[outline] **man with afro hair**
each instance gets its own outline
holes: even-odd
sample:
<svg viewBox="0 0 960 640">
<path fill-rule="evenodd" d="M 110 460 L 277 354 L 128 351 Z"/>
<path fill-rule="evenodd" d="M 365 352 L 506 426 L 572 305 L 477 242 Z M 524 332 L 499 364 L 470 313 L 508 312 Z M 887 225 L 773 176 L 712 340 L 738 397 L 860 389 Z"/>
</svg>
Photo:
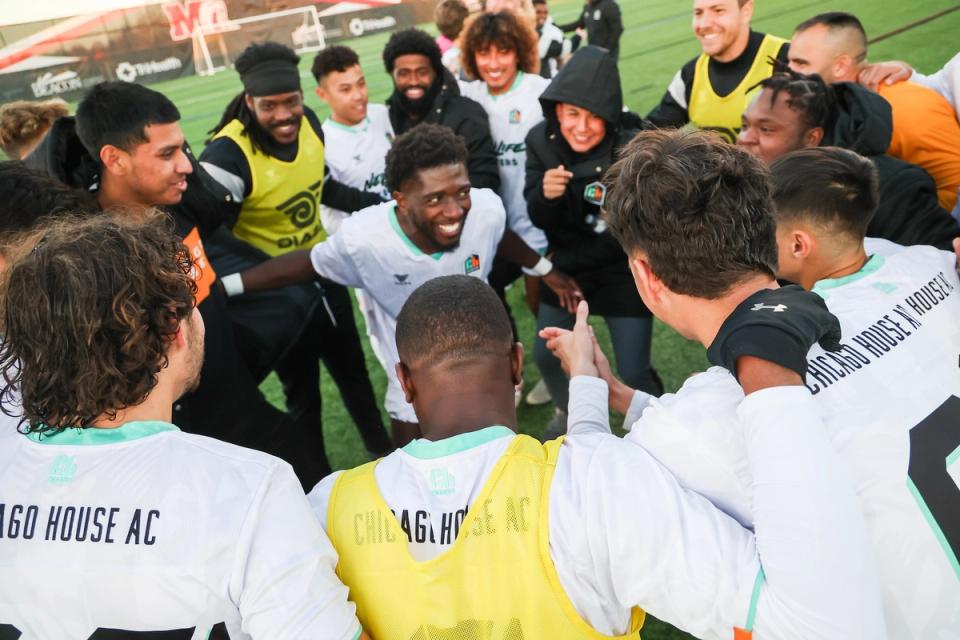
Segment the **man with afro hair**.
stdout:
<svg viewBox="0 0 960 640">
<path fill-rule="evenodd" d="M 396 135 L 401 134 L 421 123 L 439 124 L 448 127 L 464 140 L 468 153 L 467 166 L 472 187 L 499 190 L 500 182 L 496 153 L 490 133 L 488 118 L 483 108 L 472 100 L 461 96 L 456 79 L 443 65 L 440 49 L 432 37 L 424 31 L 412 28 L 393 32 L 383 51 L 383 59 L 386 70 L 393 80 L 394 91 L 387 101 L 392 125 Z"/>
</svg>

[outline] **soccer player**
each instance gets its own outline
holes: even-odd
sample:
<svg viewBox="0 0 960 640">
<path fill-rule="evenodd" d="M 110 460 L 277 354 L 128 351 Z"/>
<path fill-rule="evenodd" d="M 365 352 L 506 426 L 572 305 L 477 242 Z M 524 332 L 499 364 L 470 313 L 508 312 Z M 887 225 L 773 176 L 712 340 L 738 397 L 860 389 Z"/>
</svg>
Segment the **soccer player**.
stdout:
<svg viewBox="0 0 960 640">
<path fill-rule="evenodd" d="M 334 574 L 336 555 L 317 523 L 289 465 L 269 455 L 180 431 L 171 421 L 174 401 L 199 382 L 204 350 L 204 322 L 196 309 L 192 259 L 165 216 L 155 213 L 142 220 L 133 215 L 66 219 L 39 230 L 28 244 L 35 248 L 8 268 L 3 294 L 4 324 L 0 353 L 4 406 L 8 410 L 12 387 L 22 393 L 22 434 L 0 446 L 0 517 L 4 536 L 0 548 L 0 630 L 6 638 L 70 638 L 162 637 L 169 638 L 321 638 L 350 640 L 362 634 L 346 589 Z"/>
<path fill-rule="evenodd" d="M 393 426 L 394 441 L 401 447 L 419 434 L 416 412 L 405 399 L 394 369 L 398 360 L 394 336 L 396 318 L 404 301 L 419 284 L 440 275 L 465 274 L 486 280 L 496 254 L 528 267 L 545 272 L 544 282 L 555 290 L 568 307 L 575 308 L 580 293 L 572 279 L 560 272 L 507 228 L 502 202 L 492 191 L 472 188 L 466 173 L 467 151 L 462 139 L 445 126 L 423 124 L 398 137 L 386 158 L 386 180 L 395 200 L 356 213 L 344 221 L 338 233 L 309 250 L 295 251 L 241 273 L 225 276 L 224 285 L 229 295 L 278 287 L 292 282 L 307 281 L 320 275 L 347 286 L 363 289 L 372 306 L 367 315 L 372 346 L 389 378 L 385 404 Z"/>
<path fill-rule="evenodd" d="M 546 233 L 551 258 L 577 281 L 595 313 L 604 317 L 610 329 L 618 370 L 632 385 L 657 395 L 663 388 L 650 360 L 653 320 L 633 285 L 626 256 L 606 227 L 601 214 L 605 190 L 600 180 L 622 147 L 637 133 L 622 123 L 622 93 L 616 64 L 605 50 L 591 45 L 578 50 L 540 97 L 544 119 L 526 135 L 526 174 L 524 191 L 531 221 Z M 534 358 L 554 402 L 555 412 L 543 435 L 548 439 L 561 435 L 566 429 L 568 381 L 558 362 L 538 337 L 534 345 Z M 572 327 L 575 317 L 550 291 L 543 291 L 538 311 L 537 330 L 550 326 Z"/>
<path fill-rule="evenodd" d="M 578 19 L 570 23 L 562 25 L 557 25 L 564 33 L 581 29 L 585 29 L 587 33 L 587 44 L 607 49 L 615 61 L 619 59 L 620 39 L 624 30 L 620 7 L 615 0 L 587 0 Z"/>
<path fill-rule="evenodd" d="M 740 126 L 740 118 L 750 99 L 749 89 L 773 72 L 773 59 L 786 63 L 790 43 L 778 37 L 753 31 L 750 26 L 754 8 L 754 0 L 693 0 L 693 32 L 701 44 L 702 54 L 684 65 L 675 75 L 661 101 L 647 116 L 648 120 L 660 127 L 679 127 L 691 123 L 699 128 L 718 132 L 731 142 L 735 142 Z"/>
<path fill-rule="evenodd" d="M 234 63 L 245 89 L 230 102 L 219 124 L 212 130 L 213 138 L 200 156 L 201 164 L 230 192 L 235 203 L 233 235 L 272 257 L 317 244 L 324 236 L 318 205 L 322 204 L 352 212 L 383 201 L 379 194 L 346 186 L 335 179 L 325 165 L 326 147 L 322 127 L 315 113 L 303 104 L 297 54 L 284 45 L 271 42 L 249 45 Z M 320 358 L 324 361 L 369 452 L 375 456 L 390 450 L 390 440 L 382 423 L 366 367 L 349 291 L 334 282 L 321 282 L 322 290 L 306 328 L 275 368 L 284 386 L 288 408 L 310 438 L 311 454 L 327 466 L 322 426 L 322 400 L 320 392 Z"/>
<path fill-rule="evenodd" d="M 947 99 L 933 90 L 912 82 L 900 82 L 893 84 L 880 83 L 876 90 L 891 105 L 893 117 L 893 132 L 887 153 L 923 168 L 931 175 L 938 187 L 940 205 L 949 212 L 954 210 L 960 185 L 960 128 L 954 108 Z M 818 74 L 828 83 L 856 81 L 867 65 L 867 36 L 860 20 L 852 14 L 841 12 L 830 12 L 815 16 L 797 26 L 789 56 L 790 68 L 801 73 Z"/>
<path fill-rule="evenodd" d="M 317 84 L 316 95 L 330 106 L 331 114 L 322 124 L 325 141 L 325 161 L 331 177 L 342 184 L 376 194 L 384 200 L 391 199 L 385 181 L 385 159 L 395 135 L 385 105 L 369 104 L 367 83 L 356 52 L 345 46 L 334 45 L 319 52 L 314 59 L 311 70 Z M 352 213 L 322 205 L 321 210 L 322 223 L 328 234 L 335 233 L 345 217 Z"/>
<path fill-rule="evenodd" d="M 938 205 L 936 184 L 923 169 L 886 154 L 892 124 L 889 105 L 882 97 L 857 84 L 844 82 L 829 86 L 818 76 L 805 76 L 786 69 L 760 82 L 761 91 L 755 95 L 742 117 L 742 127 L 737 144 L 769 164 L 790 151 L 823 145 L 847 148 L 869 158 L 878 170 L 879 190 L 878 207 L 867 228 L 867 236 L 887 239 L 904 245 L 927 244 L 951 251 L 953 239 L 960 236 L 960 224 Z"/>
<path fill-rule="evenodd" d="M 483 109 L 473 101 L 460 95 L 456 79 L 442 64 L 440 50 L 433 38 L 424 31 L 411 28 L 394 32 L 385 46 L 382 55 L 385 67 L 393 82 L 394 91 L 387 101 L 391 122 L 396 135 L 402 134 L 420 123 L 440 124 L 448 127 L 464 139 L 468 150 L 468 168 L 470 181 L 474 188 L 500 189 L 499 175 L 495 150 L 491 137 L 488 119 Z"/>
<path fill-rule="evenodd" d="M 533 0 L 533 5 L 536 17 L 536 27 L 538 39 L 538 53 L 540 57 L 540 75 L 548 79 L 553 78 L 559 70 L 564 57 L 572 52 L 572 44 L 565 40 L 563 32 L 552 20 L 546 0 Z"/>
<path fill-rule="evenodd" d="M 952 453 L 960 442 L 960 373 L 957 369 L 960 335 L 956 320 L 960 307 L 955 255 L 928 247 L 902 247 L 884 242 L 864 246 L 864 231 L 876 205 L 876 174 L 870 162 L 851 152 L 834 148 L 813 148 L 789 153 L 773 164 L 776 236 L 779 247 L 779 275 L 814 290 L 840 320 L 843 338 L 839 352 L 829 353 L 818 347 L 801 356 L 807 364 L 806 384 L 824 416 L 830 439 L 851 477 L 866 521 L 883 591 L 886 622 L 891 639 L 953 637 L 960 626 L 960 583 L 957 579 L 958 522 L 955 508 L 957 461 Z M 743 445 L 733 434 L 741 392 L 717 368 L 689 379 L 676 394 L 652 401 L 609 378 L 612 406 L 626 413 L 632 426 L 626 439 L 644 446 L 687 487 L 699 492 L 749 527 L 757 515 Z M 665 210 L 644 197 L 652 188 L 645 179 L 637 190 L 636 174 L 649 168 L 625 160 L 613 177 L 611 209 L 630 212 L 610 222 L 622 237 L 633 237 L 648 257 L 634 268 L 650 275 L 651 295 L 684 273 L 702 279 L 718 271 L 715 261 L 677 260 L 654 250 L 649 237 L 671 248 L 682 237 L 688 247 L 709 244 L 730 261 L 747 256 L 711 227 L 671 229 L 657 218 Z M 743 229 L 750 218 L 746 208 L 730 208 L 728 228 Z M 662 205 L 676 210 L 676 194 Z M 768 228 L 763 247 L 773 246 Z M 637 208 L 638 194 L 646 206 Z"/>
<path fill-rule="evenodd" d="M 424 437 L 378 461 L 329 477 L 309 497 L 339 555 L 338 573 L 348 586 L 362 624 L 375 638 L 387 640 L 444 635 L 464 638 L 472 629 L 494 638 L 638 638 L 645 611 L 703 638 L 773 638 L 824 637 L 851 639 L 884 637 L 878 597 L 872 584 L 856 505 L 798 374 L 757 358 L 739 369 L 746 393 L 733 434 L 746 438 L 757 496 L 756 536 L 692 492 L 685 491 L 642 448 L 593 430 L 542 444 L 516 431 L 513 385 L 521 378 L 522 346 L 513 342 L 510 323 L 494 291 L 480 282 L 460 275 L 434 279 L 421 286 L 405 301 L 397 321 L 398 372 L 405 393 L 420 415 Z M 606 386 L 596 376 L 584 302 L 575 330 L 585 353 L 571 373 L 571 422 L 607 423 Z"/>
<path fill-rule="evenodd" d="M 291 463 L 306 488 L 329 472 L 317 459 L 304 453 L 304 438 L 295 422 L 264 399 L 246 353 L 249 343 L 268 339 L 277 343 L 274 353 L 289 346 L 302 327 L 307 310 L 300 288 L 287 288 L 269 295 L 253 297 L 246 301 L 249 312 L 270 318 L 270 322 L 261 321 L 255 334 L 246 333 L 229 308 L 207 250 L 214 247 L 230 261 L 246 256 L 224 241 L 221 222 L 232 197 L 198 165 L 185 143 L 177 107 L 163 95 L 137 83 L 111 82 L 95 85 L 79 103 L 75 118 L 60 118 L 27 161 L 69 185 L 93 193 L 101 209 L 161 207 L 173 217 L 177 231 L 192 253 L 197 267 L 197 306 L 206 324 L 204 369 L 199 387 L 178 400 L 174 406 L 174 419 L 181 428 L 275 454 Z"/>
</svg>

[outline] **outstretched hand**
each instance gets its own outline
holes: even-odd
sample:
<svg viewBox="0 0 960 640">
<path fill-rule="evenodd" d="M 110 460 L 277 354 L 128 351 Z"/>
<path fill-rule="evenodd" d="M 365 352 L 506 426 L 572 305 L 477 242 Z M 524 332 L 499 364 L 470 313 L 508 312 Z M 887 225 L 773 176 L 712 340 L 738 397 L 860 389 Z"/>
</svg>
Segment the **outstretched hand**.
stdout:
<svg viewBox="0 0 960 640">
<path fill-rule="evenodd" d="M 546 340 L 547 346 L 561 362 L 564 372 L 571 377 L 582 375 L 600 377 L 600 372 L 596 363 L 596 352 L 600 350 L 595 341 L 592 329 L 588 323 L 589 308 L 585 301 L 581 301 L 576 309 L 576 321 L 572 331 L 555 327 L 549 327 L 542 329 L 539 333 L 540 337 Z"/>
</svg>

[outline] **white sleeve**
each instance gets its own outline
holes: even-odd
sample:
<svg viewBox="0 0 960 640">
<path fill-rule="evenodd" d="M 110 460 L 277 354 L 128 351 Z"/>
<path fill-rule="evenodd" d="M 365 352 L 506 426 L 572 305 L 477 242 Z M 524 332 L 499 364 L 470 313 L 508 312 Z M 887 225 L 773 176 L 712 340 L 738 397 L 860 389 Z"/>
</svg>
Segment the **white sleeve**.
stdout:
<svg viewBox="0 0 960 640">
<path fill-rule="evenodd" d="M 958 53 L 938 71 L 929 75 L 921 74 L 915 70 L 908 80 L 923 85 L 938 92 L 948 100 L 956 109 L 958 105 L 960 85 L 960 53 Z"/>
<path fill-rule="evenodd" d="M 569 383 L 571 395 L 576 394 L 583 400 L 569 405 L 567 436 L 594 432 L 611 434 L 608 407 L 608 385 L 603 379 L 590 376 L 580 375 L 572 378 Z"/>
<path fill-rule="evenodd" d="M 314 270 L 320 275 L 343 285 L 356 288 L 363 288 L 363 280 L 350 249 L 350 239 L 352 235 L 348 230 L 353 225 L 347 224 L 357 218 L 349 218 L 344 221 L 338 233 L 311 248 L 310 257 Z"/>
<path fill-rule="evenodd" d="M 821 417 L 808 389 L 799 386 L 771 388 L 747 396 L 738 409 L 750 462 L 757 547 L 764 564 L 765 583 L 760 587 L 755 626 L 758 638 L 830 638 L 845 639 L 886 637 L 878 578 L 874 568 L 870 542 L 851 479 L 831 445 Z"/>
<path fill-rule="evenodd" d="M 677 71 L 670 83 L 668 87 L 668 92 L 680 107 L 687 109 L 689 109 L 686 96 L 686 87 L 682 78 L 681 71 Z"/>
<path fill-rule="evenodd" d="M 635 390 L 623 422 L 623 430 L 629 432 L 634 424 L 640 419 L 644 411 L 654 396 L 641 390 Z"/>
<path fill-rule="evenodd" d="M 242 203 L 244 199 L 245 184 L 242 178 L 216 165 L 209 162 L 200 162 L 201 166 L 206 170 L 208 174 L 222 186 L 229 191 L 235 202 Z"/>
<path fill-rule="evenodd" d="M 314 513 L 324 530 L 326 529 L 326 519 L 328 508 L 329 500 L 335 481 L 343 472 L 342 470 L 333 472 L 325 477 L 311 490 L 307 496 L 308 501 Z"/>
<path fill-rule="evenodd" d="M 243 630 L 255 640 L 314 638 L 328 640 L 353 640 L 360 635 L 360 625 L 355 614 L 355 605 L 348 600 L 348 591 L 335 574 L 337 554 L 313 514 L 300 486 L 288 464 L 278 464 L 262 486 L 238 535 L 236 564 L 230 580 L 230 594 L 240 611 Z"/>
</svg>

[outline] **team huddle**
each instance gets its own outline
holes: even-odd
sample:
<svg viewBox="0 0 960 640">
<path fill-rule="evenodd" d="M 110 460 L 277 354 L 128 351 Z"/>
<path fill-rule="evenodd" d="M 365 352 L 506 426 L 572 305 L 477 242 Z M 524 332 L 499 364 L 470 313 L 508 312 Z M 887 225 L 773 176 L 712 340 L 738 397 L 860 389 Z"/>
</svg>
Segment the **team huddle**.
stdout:
<svg viewBox="0 0 960 640">
<path fill-rule="evenodd" d="M 304 103 L 298 54 L 278 42 L 251 44 L 233 64 L 242 84 L 197 156 L 185 141 L 178 107 L 160 92 L 134 83 L 104 82 L 89 89 L 71 117 L 64 108 L 21 103 L 0 107 L 5 160 L 0 171 L 0 639 L 407 639 L 640 638 L 647 613 L 699 638 L 960 639 L 960 222 L 960 132 L 956 57 L 936 76 L 924 77 L 902 62 L 866 63 L 867 35 L 856 16 L 833 11 L 802 22 L 789 41 L 750 29 L 754 0 L 694 0 L 693 27 L 704 52 L 679 70 L 658 105 L 644 117 L 625 109 L 618 65 L 620 14 L 613 0 L 589 0 L 579 23 L 589 44 L 565 41 L 542 1 L 470 16 L 443 0 L 459 26 L 436 39 L 418 28 L 394 32 L 382 52 L 394 89 L 385 105 L 370 104 L 364 70 L 351 47 L 330 45 L 312 60 L 317 95 L 331 108 L 324 122 Z M 372 462 L 336 472 L 325 457 L 320 362 L 327 366 Z M 668 394 L 650 360 L 654 317 L 705 349 L 710 367 Z M 533 339 L 539 394 L 555 411 L 540 440 L 518 433 L 525 340 Z M 370 345 L 388 380 L 384 399 L 374 397 L 349 289 L 353 289 Z M 537 334 L 521 336 L 505 291 L 521 285 Z M 286 409 L 271 405 L 258 386 L 271 371 L 281 380 Z M 587 320 L 601 316 L 610 330 L 612 353 L 605 353 Z M 611 432 L 610 411 L 624 416 L 622 439 Z"/>
</svg>

